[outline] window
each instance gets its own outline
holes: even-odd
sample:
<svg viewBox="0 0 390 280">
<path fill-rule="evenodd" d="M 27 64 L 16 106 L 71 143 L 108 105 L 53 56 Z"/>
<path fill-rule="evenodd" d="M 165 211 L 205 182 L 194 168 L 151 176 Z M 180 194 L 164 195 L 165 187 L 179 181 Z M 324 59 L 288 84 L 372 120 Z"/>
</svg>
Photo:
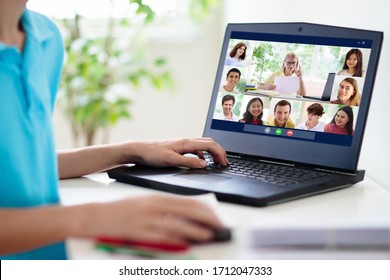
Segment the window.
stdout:
<svg viewBox="0 0 390 280">
<path fill-rule="evenodd" d="M 131 19 L 132 26 L 143 23 L 143 18 L 136 14 L 137 4 L 129 4 L 129 0 L 29 0 L 26 6 L 30 9 L 44 14 L 57 20 L 70 19 L 74 18 L 76 12 L 83 17 L 83 24 L 87 26 L 88 32 L 87 36 L 99 37 L 102 33 L 101 24 L 102 26 L 102 19 L 107 19 L 111 16 L 119 20 L 124 18 Z M 190 19 L 190 14 L 191 0 L 143 0 L 143 3 L 148 5 L 153 9 L 155 16 L 153 23 L 144 29 L 144 35 L 153 40 L 172 42 L 172 40 L 181 41 L 192 41 L 200 34 L 199 27 L 195 22 Z M 124 37 L 131 37 L 135 36 L 133 31 L 128 30 L 125 26 L 117 33 Z"/>
<path fill-rule="evenodd" d="M 32 10 L 40 12 L 50 17 L 60 19 L 73 18 L 76 11 L 84 17 L 92 19 L 100 18 L 100 19 L 109 17 L 111 12 L 114 18 L 122 18 L 136 15 L 135 14 L 135 5 L 129 5 L 129 0 L 71 0 L 73 1 L 65 0 L 58 0 L 54 1 L 50 0 L 30 0 L 26 5 Z M 162 1 L 156 0 L 143 0 L 143 3 L 149 5 L 155 12 L 157 16 L 161 18 L 168 17 L 173 17 L 177 16 L 180 9 L 179 0 L 166 0 Z M 181 1 L 185 3 L 189 1 Z"/>
</svg>

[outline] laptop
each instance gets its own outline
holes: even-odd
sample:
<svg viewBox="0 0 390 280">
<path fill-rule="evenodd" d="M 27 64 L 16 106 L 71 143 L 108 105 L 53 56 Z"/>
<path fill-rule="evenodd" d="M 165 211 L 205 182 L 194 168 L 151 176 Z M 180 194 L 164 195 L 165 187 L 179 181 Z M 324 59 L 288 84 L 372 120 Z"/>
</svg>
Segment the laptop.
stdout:
<svg viewBox="0 0 390 280">
<path fill-rule="evenodd" d="M 366 123 L 383 39 L 382 32 L 307 23 L 255 23 L 243 24 L 227 24 L 210 104 L 203 135 L 214 139 L 226 149 L 230 163 L 230 167 L 224 168 L 212 163 L 206 169 L 196 170 L 181 167 L 167 168 L 154 168 L 137 165 L 126 165 L 108 171 L 109 177 L 118 181 L 167 192 L 189 195 L 208 193 L 214 193 L 218 200 L 233 203 L 261 207 L 336 190 L 351 186 L 363 180 L 365 171 L 357 168 Z M 248 84 L 260 83 L 275 71 L 279 70 L 287 53 L 294 52 L 299 57 L 305 85 L 308 92 L 316 92 L 319 97 L 327 84 L 329 73 L 338 73 L 343 64 L 345 54 L 352 48 L 360 49 L 363 54 L 364 77 L 352 77 L 365 86 L 360 89 L 361 101 L 359 106 L 350 106 L 352 113 L 347 130 L 334 128 L 326 132 L 322 130 L 316 131 L 267 125 L 267 118 L 274 115 L 274 110 L 279 101 L 288 102 L 291 108 L 290 119 L 297 125 L 305 122 L 308 116 L 306 110 L 311 104 L 316 103 L 321 105 L 325 113 L 319 120 L 325 124 L 330 124 L 338 111 L 343 105 L 330 103 L 329 98 L 314 101 L 303 98 L 284 99 L 279 97 L 255 95 L 237 87 L 238 93 L 234 93 L 236 102 L 232 110 L 241 120 L 251 98 L 260 98 L 263 104 L 263 125 L 223 120 L 213 118 L 216 112 L 221 112 L 222 108 L 221 99 L 228 93 L 220 91 L 220 86 L 229 67 L 224 65 L 225 58 L 236 44 L 241 42 L 247 46 L 245 63 L 238 67 L 241 72 L 241 77 Z M 262 57 L 268 57 L 268 63 L 261 62 Z"/>
<path fill-rule="evenodd" d="M 312 96 L 308 95 L 304 96 L 304 98 L 313 99 L 315 100 L 330 101 L 331 96 L 332 94 L 333 86 L 335 78 L 335 73 L 328 73 L 328 77 L 323 91 L 322 96 L 318 97 L 319 96 Z"/>
</svg>

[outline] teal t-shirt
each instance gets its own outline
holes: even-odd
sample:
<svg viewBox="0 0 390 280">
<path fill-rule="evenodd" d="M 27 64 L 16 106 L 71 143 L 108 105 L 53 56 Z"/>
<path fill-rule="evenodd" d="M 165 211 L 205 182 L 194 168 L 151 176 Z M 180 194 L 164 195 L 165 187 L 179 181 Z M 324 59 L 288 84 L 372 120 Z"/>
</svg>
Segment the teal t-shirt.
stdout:
<svg viewBox="0 0 390 280">
<path fill-rule="evenodd" d="M 25 45 L 22 53 L 13 46 L 8 46 L 0 43 L 0 129 L 1 133 L 0 142 L 0 208 L 28 208 L 59 204 L 58 182 L 57 159 L 55 149 L 52 125 L 52 114 L 60 81 L 64 52 L 61 34 L 53 22 L 46 17 L 26 9 L 22 14 L 21 23 L 26 35 Z M 66 255 L 64 242 L 35 250 L 12 255 L 0 256 L 0 259 L 65 259 Z"/>
</svg>

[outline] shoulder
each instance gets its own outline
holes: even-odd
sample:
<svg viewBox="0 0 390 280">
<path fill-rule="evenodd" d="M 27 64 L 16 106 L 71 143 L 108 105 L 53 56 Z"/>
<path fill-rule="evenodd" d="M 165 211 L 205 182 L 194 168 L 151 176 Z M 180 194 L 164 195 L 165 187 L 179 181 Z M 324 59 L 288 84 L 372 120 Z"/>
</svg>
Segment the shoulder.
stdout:
<svg viewBox="0 0 390 280">
<path fill-rule="evenodd" d="M 300 124 L 299 124 L 294 128 L 299 129 L 307 130 L 307 128 L 305 124 L 306 123 L 302 123 Z"/>
<path fill-rule="evenodd" d="M 225 65 L 229 66 L 232 65 L 233 61 L 232 57 L 227 57 L 225 60 Z"/>
<path fill-rule="evenodd" d="M 29 36 L 34 37 L 36 41 L 41 43 L 46 52 L 48 48 L 49 49 L 53 48 L 58 56 L 58 52 L 62 52 L 63 44 L 62 36 L 60 31 L 56 24 L 50 19 L 46 16 L 26 9 L 23 13 L 22 20 L 23 26 Z"/>
<path fill-rule="evenodd" d="M 332 127 L 336 124 L 332 122 L 331 122 L 327 124 L 326 123 L 325 127 Z"/>
<path fill-rule="evenodd" d="M 275 77 L 284 76 L 285 76 L 285 75 L 283 70 L 280 70 L 273 72 L 270 77 L 271 78 L 275 79 Z"/>
<path fill-rule="evenodd" d="M 52 98 L 52 105 L 54 106 L 55 97 L 60 83 L 64 54 L 64 47 L 61 32 L 54 22 L 46 16 L 26 9 L 23 13 L 22 18 L 22 24 L 28 35 L 26 35 L 34 38 L 34 40 L 30 40 L 30 44 L 32 51 L 35 51 L 37 59 L 41 59 L 41 65 L 42 73 L 45 73 L 50 87 Z"/>
<path fill-rule="evenodd" d="M 61 35 L 59 30 L 56 24 L 50 19 L 46 16 L 42 14 L 29 10 L 25 10 L 23 16 L 29 23 L 30 28 L 41 36 L 48 36 L 53 34 L 60 37 L 61 39 Z M 46 32 L 50 31 L 52 34 Z"/>
<path fill-rule="evenodd" d="M 227 58 L 226 57 L 225 62 L 224 64 L 227 66 L 231 65 L 230 64 L 230 62 L 229 58 Z"/>
<path fill-rule="evenodd" d="M 279 70 L 274 72 L 270 75 L 273 76 L 284 76 L 284 71 L 283 70 Z"/>
<path fill-rule="evenodd" d="M 243 65 L 241 61 L 236 59 L 237 58 L 231 57 L 230 58 L 226 58 L 225 61 L 225 65 L 228 66 L 243 67 Z"/>
<path fill-rule="evenodd" d="M 318 124 L 311 130 L 318 131 L 323 131 L 325 126 L 325 123 L 321 122 L 316 123 Z"/>
<path fill-rule="evenodd" d="M 329 132 L 333 131 L 334 127 L 335 124 L 333 123 L 329 123 L 325 125 L 324 128 L 324 132 Z"/>
<path fill-rule="evenodd" d="M 267 124 L 273 126 L 275 126 L 275 121 L 274 123 L 275 119 L 274 116 L 268 116 L 267 119 Z"/>
<path fill-rule="evenodd" d="M 26 16 L 31 20 L 29 21 L 34 21 L 35 24 L 41 24 L 45 25 L 47 24 L 51 25 L 52 24 L 52 20 L 51 20 L 46 16 L 40 13 L 27 9 L 24 12 L 24 16 Z"/>
<path fill-rule="evenodd" d="M 330 128 L 330 124 L 326 124 L 324 127 L 324 132 L 328 132 Z"/>
<path fill-rule="evenodd" d="M 295 126 L 295 125 L 294 121 L 290 118 L 287 119 L 286 128 L 294 128 Z"/>
<path fill-rule="evenodd" d="M 278 76 L 284 75 L 283 71 L 278 71 L 274 72 L 265 80 L 263 84 L 267 84 L 274 83 L 275 77 Z"/>
<path fill-rule="evenodd" d="M 220 92 L 227 93 L 227 92 L 224 87 L 223 84 L 220 88 Z"/>
<path fill-rule="evenodd" d="M 352 77 L 353 75 L 348 73 L 348 70 L 346 69 L 342 69 L 344 70 L 339 71 L 338 75 L 348 76 Z"/>
<path fill-rule="evenodd" d="M 223 114 L 220 112 L 219 113 L 215 113 L 213 118 L 215 119 L 219 119 L 223 120 L 224 118 Z"/>
</svg>

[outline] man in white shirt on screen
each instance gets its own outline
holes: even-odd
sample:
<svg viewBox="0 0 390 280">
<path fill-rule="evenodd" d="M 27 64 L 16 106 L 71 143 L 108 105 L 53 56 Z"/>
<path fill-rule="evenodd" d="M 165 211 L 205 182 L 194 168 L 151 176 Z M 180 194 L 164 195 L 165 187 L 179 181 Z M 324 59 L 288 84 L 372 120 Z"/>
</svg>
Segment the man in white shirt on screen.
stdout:
<svg viewBox="0 0 390 280">
<path fill-rule="evenodd" d="M 220 113 L 216 113 L 214 117 L 216 119 L 218 119 L 230 121 L 238 121 L 238 117 L 233 114 L 232 110 L 234 106 L 235 102 L 235 97 L 232 95 L 228 94 L 222 97 L 222 112 Z"/>
</svg>

